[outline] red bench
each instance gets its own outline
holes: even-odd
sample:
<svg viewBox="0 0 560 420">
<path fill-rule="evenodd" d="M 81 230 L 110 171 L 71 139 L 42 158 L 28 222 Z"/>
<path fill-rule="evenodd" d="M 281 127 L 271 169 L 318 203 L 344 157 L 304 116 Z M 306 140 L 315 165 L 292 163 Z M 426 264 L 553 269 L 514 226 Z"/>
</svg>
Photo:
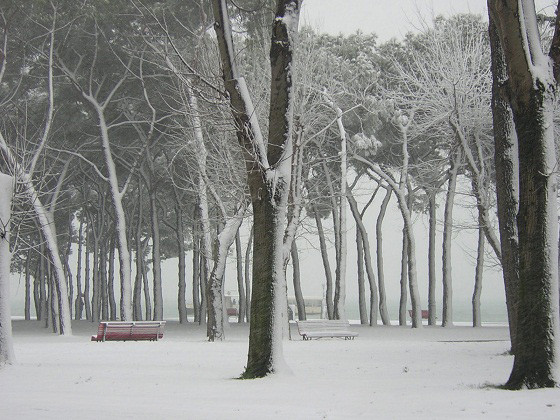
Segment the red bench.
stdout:
<svg viewBox="0 0 560 420">
<path fill-rule="evenodd" d="M 95 341 L 99 342 L 106 341 L 135 341 L 142 340 L 157 341 L 163 337 L 164 328 L 166 321 L 102 321 L 99 325 L 97 335 L 91 336 L 91 341 Z"/>
</svg>

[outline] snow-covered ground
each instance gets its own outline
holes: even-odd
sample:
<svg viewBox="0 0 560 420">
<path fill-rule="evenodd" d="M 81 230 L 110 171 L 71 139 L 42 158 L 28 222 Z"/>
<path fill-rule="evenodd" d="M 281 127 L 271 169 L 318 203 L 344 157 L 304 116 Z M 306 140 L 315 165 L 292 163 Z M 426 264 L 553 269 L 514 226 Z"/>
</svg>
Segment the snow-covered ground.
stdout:
<svg viewBox="0 0 560 420">
<path fill-rule="evenodd" d="M 505 354 L 508 346 L 506 326 L 489 326 L 476 329 L 464 326 L 451 328 L 425 327 L 420 331 L 402 327 L 369 327 L 353 326 L 360 335 L 355 341 L 331 339 L 302 341 L 292 324 L 293 341 L 284 342 L 285 359 L 293 372 L 258 380 L 236 380 L 246 362 L 248 326 L 233 325 L 226 331 L 227 342 L 206 343 L 204 328 L 192 324 L 182 326 L 175 322 L 168 322 L 164 339 L 158 342 L 90 342 L 90 336 L 96 333 L 97 326 L 83 320 L 73 324 L 73 337 L 57 336 L 40 327 L 36 321 L 14 321 L 14 341 L 17 363 L 0 370 L 0 418 L 7 419 L 144 419 L 338 419 L 347 418 L 404 419 L 516 418 L 523 419 L 560 419 L 560 389 L 512 392 L 497 389 L 493 386 L 505 382 L 510 371 L 513 357 Z"/>
</svg>

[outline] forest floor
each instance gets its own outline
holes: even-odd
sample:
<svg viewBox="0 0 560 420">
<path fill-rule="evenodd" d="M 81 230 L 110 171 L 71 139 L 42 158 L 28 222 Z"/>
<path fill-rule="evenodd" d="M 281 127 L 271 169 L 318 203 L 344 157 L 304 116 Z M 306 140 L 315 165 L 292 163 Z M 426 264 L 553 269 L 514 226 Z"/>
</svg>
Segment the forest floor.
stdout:
<svg viewBox="0 0 560 420">
<path fill-rule="evenodd" d="M 232 324 L 226 332 L 228 341 L 211 343 L 205 340 L 205 327 L 168 321 L 163 341 L 154 342 L 90 342 L 90 336 L 96 334 L 98 326 L 86 321 L 75 322 L 73 337 L 60 337 L 41 327 L 38 321 L 13 321 L 15 351 L 17 363 L 0 370 L 0 418 L 7 419 L 309 419 L 375 418 L 380 419 L 431 419 L 516 418 L 547 419 L 560 418 L 560 389 L 551 389 L 513 392 L 497 389 L 508 377 L 513 359 L 508 353 L 508 329 L 503 326 L 487 326 L 480 328 L 457 326 L 452 328 L 428 327 L 418 330 L 405 327 L 378 327 L 352 326 L 361 335 L 352 341 L 333 339 L 302 341 L 295 325 L 291 326 L 293 341 L 284 342 L 284 355 L 291 372 L 257 380 L 236 380 L 245 366 L 248 344 L 248 325 Z"/>
</svg>

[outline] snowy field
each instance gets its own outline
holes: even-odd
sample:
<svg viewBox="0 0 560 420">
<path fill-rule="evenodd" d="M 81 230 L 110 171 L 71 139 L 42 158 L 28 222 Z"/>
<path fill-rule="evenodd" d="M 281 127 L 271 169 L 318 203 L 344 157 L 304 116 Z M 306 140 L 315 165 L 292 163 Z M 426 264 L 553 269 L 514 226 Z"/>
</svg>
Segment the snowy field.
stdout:
<svg viewBox="0 0 560 420">
<path fill-rule="evenodd" d="M 296 328 L 292 325 L 293 340 L 284 343 L 285 359 L 293 372 L 259 380 L 244 381 L 235 379 L 242 371 L 246 360 L 248 326 L 233 325 L 227 330 L 228 340 L 220 343 L 206 343 L 204 328 L 192 325 L 182 326 L 175 322 L 168 322 L 164 339 L 158 342 L 90 342 L 90 336 L 96 333 L 97 326 L 83 320 L 74 324 L 74 336 L 66 338 L 57 336 L 40 327 L 36 321 L 14 321 L 14 341 L 17 363 L 0 371 L 0 419 L 11 419 L 324 419 L 364 418 L 387 419 L 470 419 L 483 418 L 560 419 L 560 389 L 513 392 L 496 389 L 492 386 L 505 382 L 510 371 L 513 357 L 504 354 L 508 348 L 506 326 L 491 326 L 475 329 L 466 326 L 453 328 L 425 327 L 421 331 L 398 327 L 354 327 L 361 335 L 354 341 L 331 339 L 301 341 Z"/>
</svg>

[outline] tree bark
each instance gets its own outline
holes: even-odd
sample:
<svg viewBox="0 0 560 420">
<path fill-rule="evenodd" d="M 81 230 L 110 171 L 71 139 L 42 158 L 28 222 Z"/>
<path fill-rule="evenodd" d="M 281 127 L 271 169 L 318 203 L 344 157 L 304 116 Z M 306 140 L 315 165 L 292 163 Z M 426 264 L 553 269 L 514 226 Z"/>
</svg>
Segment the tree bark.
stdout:
<svg viewBox="0 0 560 420">
<path fill-rule="evenodd" d="M 483 228 L 479 226 L 478 233 L 477 258 L 475 273 L 475 282 L 472 300 L 472 305 L 473 327 L 482 327 L 481 312 L 481 298 L 483 275 L 484 266 L 485 240 L 485 234 Z M 483 223 L 483 219 L 479 214 L 479 223 Z"/>
<path fill-rule="evenodd" d="M 251 228 L 245 254 L 245 280 L 246 302 L 246 316 L 247 322 L 250 322 L 251 304 L 251 253 L 254 233 L 253 229 L 254 229 L 252 224 Z"/>
<path fill-rule="evenodd" d="M 108 292 L 109 314 L 109 319 L 113 321 L 117 319 L 117 307 L 115 299 L 114 289 L 115 257 L 115 250 L 116 246 L 115 241 L 115 237 L 113 234 L 109 246 L 108 272 Z"/>
<path fill-rule="evenodd" d="M 462 148 L 457 148 L 450 159 L 449 179 L 444 214 L 443 248 L 442 257 L 443 270 L 442 283 L 443 284 L 442 327 L 453 326 L 453 308 L 452 271 L 451 251 L 453 223 L 453 210 L 457 179 L 458 172 L 462 157 Z"/>
<path fill-rule="evenodd" d="M 188 323 L 186 301 L 186 255 L 182 209 L 178 200 L 177 194 L 175 194 L 177 200 L 175 208 L 177 228 L 178 260 L 178 305 L 179 321 L 181 324 Z M 195 241 L 193 236 L 193 245 Z"/>
<path fill-rule="evenodd" d="M 408 243 L 406 229 L 403 227 L 402 236 L 401 265 L 400 282 L 400 289 L 399 312 L 399 325 L 404 326 L 407 324 L 407 300 L 408 296 L 407 291 L 408 269 Z"/>
<path fill-rule="evenodd" d="M 299 255 L 295 239 L 292 243 L 291 251 L 291 255 L 293 271 L 293 282 L 294 290 L 298 312 L 298 320 L 303 321 L 307 319 L 304 297 L 301 288 L 301 277 L 300 272 Z"/>
<path fill-rule="evenodd" d="M 235 240 L 236 252 L 236 259 L 237 277 L 238 287 L 239 301 L 238 322 L 241 323 L 245 321 L 246 305 L 246 299 L 244 283 L 243 272 L 243 262 L 241 241 L 239 229 L 236 234 Z"/>
<path fill-rule="evenodd" d="M 153 319 L 158 321 L 163 320 L 163 300 L 162 289 L 161 266 L 160 237 L 160 226 L 157 205 L 155 185 L 150 185 L 150 212 L 151 220 L 152 242 L 152 262 L 153 284 L 153 297 L 154 301 L 153 306 L 154 310 L 153 315 Z M 153 184 L 152 179 L 149 183 Z"/>
<path fill-rule="evenodd" d="M 28 248 L 27 257 L 25 267 L 25 296 L 24 317 L 26 321 L 31 319 L 30 311 L 31 313 L 31 275 L 30 266 L 31 262 L 32 248 Z"/>
<path fill-rule="evenodd" d="M 387 308 L 383 259 L 383 241 L 382 226 L 386 211 L 388 205 L 392 194 L 392 189 L 388 187 L 386 194 L 382 202 L 376 222 L 376 244 L 377 266 L 379 293 L 379 306 L 381 318 L 384 325 L 391 325 L 390 319 Z"/>
<path fill-rule="evenodd" d="M 428 198 L 429 225 L 428 252 L 428 325 L 436 325 L 436 269 L 435 265 L 436 233 L 437 218 L 436 213 L 436 195 L 435 191 L 426 191 Z"/>
<path fill-rule="evenodd" d="M 332 274 L 329 261 L 326 242 L 325 235 L 320 215 L 319 215 L 314 207 L 313 211 L 316 223 L 320 245 L 320 250 L 325 274 L 326 284 L 325 298 L 327 311 L 327 315 L 328 319 L 334 319 L 334 303 L 332 297 L 332 291 L 333 287 Z"/>
<path fill-rule="evenodd" d="M 300 6 L 300 0 L 279 0 L 273 25 L 270 55 L 271 61 L 271 88 L 268 143 L 264 142 L 244 79 L 240 78 L 235 63 L 231 28 L 225 0 L 212 0 L 216 23 L 215 27 L 222 64 L 225 85 L 230 97 L 232 112 L 236 125 L 239 141 L 248 155 L 246 165 L 254 218 L 254 237 L 253 282 L 248 361 L 243 377 L 250 378 L 262 377 L 281 369 L 284 364 L 282 350 L 283 309 L 286 305 L 286 284 L 283 267 L 283 242 L 287 202 L 290 189 L 292 143 L 291 138 L 293 118 L 292 113 L 292 101 L 293 93 L 291 67 L 293 50 L 292 36 L 297 30 Z M 252 156 L 251 150 L 257 153 Z"/>
<path fill-rule="evenodd" d="M 517 218 L 519 245 L 519 276 L 517 345 L 512 372 L 505 387 L 509 389 L 555 387 L 559 380 L 556 365 L 558 358 L 559 315 L 558 306 L 558 237 L 556 159 L 553 116 L 560 62 L 560 18 L 557 16 L 550 55 L 543 54 L 538 28 L 534 2 L 525 0 L 517 1 L 510 0 L 494 1 L 488 2 L 490 16 L 496 24 L 508 69 L 508 92 L 518 141 L 519 179 L 519 212 Z"/>
<path fill-rule="evenodd" d="M 508 76 L 504 53 L 500 43 L 498 31 L 491 15 L 489 21 L 489 32 L 493 81 L 492 88 L 492 110 L 494 133 L 497 208 L 502 258 L 502 267 L 505 290 L 511 346 L 511 352 L 515 355 L 517 344 L 517 306 L 519 282 L 519 258 L 517 222 L 517 215 L 519 208 L 519 175 L 517 170 L 518 154 L 517 136 L 514 125 L 512 112 L 508 102 L 506 87 Z"/>
<path fill-rule="evenodd" d="M 12 330 L 11 311 L 10 272 L 11 257 L 10 246 L 10 227 L 13 181 L 12 177 L 4 174 L 0 172 L 0 272 L 0 366 L 15 362 L 15 355 L 13 345 Z"/>
<path fill-rule="evenodd" d="M 75 312 L 75 320 L 81 320 L 82 318 L 84 306 L 84 294 L 82 291 L 82 269 L 83 247 L 83 230 L 84 224 L 83 220 L 80 220 L 78 236 L 77 266 L 76 271 L 76 281 L 77 283 L 76 287 Z"/>
</svg>

